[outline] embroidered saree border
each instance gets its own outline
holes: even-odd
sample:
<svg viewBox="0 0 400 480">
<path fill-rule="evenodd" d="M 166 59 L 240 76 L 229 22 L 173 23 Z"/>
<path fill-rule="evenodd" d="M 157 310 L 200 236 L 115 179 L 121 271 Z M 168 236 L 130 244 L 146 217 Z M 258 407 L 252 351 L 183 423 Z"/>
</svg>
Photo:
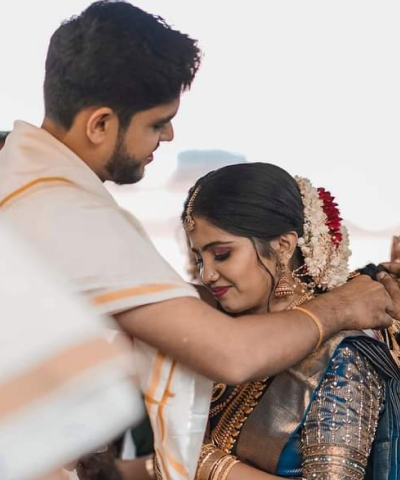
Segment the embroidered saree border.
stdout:
<svg viewBox="0 0 400 480">
<path fill-rule="evenodd" d="M 329 364 L 331 358 L 335 351 L 343 340 L 350 337 L 365 336 L 362 332 L 354 332 L 338 333 L 324 344 L 319 349 L 296 366 L 276 376 L 253 412 L 247 420 L 243 427 L 236 446 L 236 453 L 239 458 L 252 459 L 262 470 L 272 473 L 276 472 L 282 451 L 293 433 L 299 426 L 299 419 L 303 418 L 310 404 L 314 392 L 320 383 Z M 268 438 L 264 435 L 265 431 L 269 432 Z"/>
</svg>

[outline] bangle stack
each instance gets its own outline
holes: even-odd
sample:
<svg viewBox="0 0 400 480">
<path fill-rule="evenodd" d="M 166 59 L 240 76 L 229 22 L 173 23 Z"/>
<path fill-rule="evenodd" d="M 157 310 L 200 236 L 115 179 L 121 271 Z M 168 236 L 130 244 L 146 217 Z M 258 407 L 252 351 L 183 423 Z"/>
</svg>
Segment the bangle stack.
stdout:
<svg viewBox="0 0 400 480">
<path fill-rule="evenodd" d="M 221 450 L 211 444 L 207 444 L 202 447 L 195 480 L 227 480 L 229 474 L 234 465 L 240 462 L 235 456 L 226 454 Z"/>
</svg>

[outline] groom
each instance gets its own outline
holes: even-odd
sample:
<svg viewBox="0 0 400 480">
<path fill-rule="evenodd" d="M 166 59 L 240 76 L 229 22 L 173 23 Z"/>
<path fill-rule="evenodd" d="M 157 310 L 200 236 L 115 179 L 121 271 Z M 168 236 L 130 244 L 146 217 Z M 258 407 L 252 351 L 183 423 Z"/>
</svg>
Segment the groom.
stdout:
<svg viewBox="0 0 400 480">
<path fill-rule="evenodd" d="M 140 181 L 148 164 L 157 160 L 156 150 L 163 143 L 173 140 L 172 120 L 178 111 L 181 93 L 189 88 L 199 67 L 201 54 L 195 41 L 185 34 L 171 28 L 163 20 L 122 1 L 100 1 L 91 5 L 81 14 L 63 23 L 52 36 L 47 56 L 44 87 L 45 117 L 40 128 L 18 120 L 0 155 L 0 216 L 9 222 L 39 250 L 99 311 L 113 316 L 126 332 L 210 379 L 236 384 L 276 374 L 301 360 L 312 351 L 318 341 L 318 329 L 306 314 L 294 311 L 255 316 L 250 314 L 239 322 L 208 306 L 199 299 L 196 291 L 186 284 L 158 254 L 138 222 L 118 206 L 103 185 L 106 180 L 128 185 Z M 307 308 L 320 322 L 324 339 L 343 329 L 378 328 L 388 326 L 392 321 L 388 314 L 398 316 L 398 309 L 381 285 L 361 276 L 334 291 L 308 302 Z"/>
</svg>

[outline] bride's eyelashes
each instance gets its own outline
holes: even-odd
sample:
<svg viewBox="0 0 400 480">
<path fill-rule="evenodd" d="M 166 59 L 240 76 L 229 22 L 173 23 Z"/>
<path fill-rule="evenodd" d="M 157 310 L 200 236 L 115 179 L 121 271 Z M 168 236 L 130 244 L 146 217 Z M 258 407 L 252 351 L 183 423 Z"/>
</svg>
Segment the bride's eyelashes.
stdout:
<svg viewBox="0 0 400 480">
<path fill-rule="evenodd" d="M 226 260 L 230 257 L 231 253 L 232 252 L 224 252 L 226 253 L 216 254 L 214 256 L 214 260 L 218 262 L 222 262 Z"/>
<path fill-rule="evenodd" d="M 226 260 L 230 257 L 231 253 L 230 251 L 226 251 L 228 252 L 220 253 L 215 253 L 214 256 L 214 260 L 218 262 L 222 262 Z M 194 261 L 194 264 L 198 266 L 199 266 L 203 265 L 203 261 L 202 257 L 198 256 Z"/>
</svg>

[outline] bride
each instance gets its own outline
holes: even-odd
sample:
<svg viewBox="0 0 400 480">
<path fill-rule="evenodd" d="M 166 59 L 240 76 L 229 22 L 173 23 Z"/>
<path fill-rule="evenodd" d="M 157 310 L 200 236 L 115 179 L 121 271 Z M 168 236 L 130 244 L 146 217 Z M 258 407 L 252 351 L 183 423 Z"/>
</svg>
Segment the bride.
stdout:
<svg viewBox="0 0 400 480">
<path fill-rule="evenodd" d="M 400 426 L 399 369 L 393 352 L 397 347 L 393 331 L 373 332 L 348 331 L 340 333 L 317 348 L 311 355 L 298 365 L 274 377 L 235 386 L 215 384 L 209 418 L 209 433 L 202 449 L 196 476 L 197 480 L 264 480 L 282 477 L 325 480 L 353 479 L 396 480 L 400 474 L 399 455 L 397 445 Z M 349 276 L 348 265 L 349 251 L 347 233 L 330 192 L 313 187 L 307 179 L 293 177 L 277 166 L 261 163 L 228 166 L 210 173 L 198 180 L 189 193 L 182 216 L 182 220 L 193 253 L 196 257 L 201 280 L 213 295 L 222 310 L 238 317 L 246 313 L 261 313 L 295 309 L 313 317 L 303 303 L 346 282 Z M 313 320 L 321 339 L 320 325 L 316 316 Z"/>
</svg>

